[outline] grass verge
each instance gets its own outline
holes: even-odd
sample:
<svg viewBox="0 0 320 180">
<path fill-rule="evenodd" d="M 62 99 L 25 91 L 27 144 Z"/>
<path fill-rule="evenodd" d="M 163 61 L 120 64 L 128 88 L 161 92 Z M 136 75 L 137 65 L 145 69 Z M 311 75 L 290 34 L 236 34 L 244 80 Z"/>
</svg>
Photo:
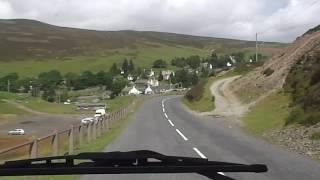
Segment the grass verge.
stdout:
<svg viewBox="0 0 320 180">
<path fill-rule="evenodd" d="M 290 112 L 288 105 L 289 105 L 290 100 L 289 96 L 281 92 L 276 92 L 265 98 L 259 102 L 253 107 L 250 110 L 243 118 L 243 121 L 245 125 L 245 130 L 256 135 L 262 136 L 264 132 L 268 131 L 269 130 L 277 128 L 281 128 L 285 123 L 286 118 L 289 116 L 289 112 Z"/>
</svg>

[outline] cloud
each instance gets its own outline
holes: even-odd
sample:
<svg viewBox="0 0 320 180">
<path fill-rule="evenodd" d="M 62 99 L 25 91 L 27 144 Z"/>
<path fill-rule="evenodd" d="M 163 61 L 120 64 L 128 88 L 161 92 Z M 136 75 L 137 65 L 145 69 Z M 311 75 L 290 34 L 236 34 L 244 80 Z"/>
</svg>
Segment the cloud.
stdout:
<svg viewBox="0 0 320 180">
<path fill-rule="evenodd" d="M 49 23 L 64 26 L 102 30 L 121 30 L 125 29 L 142 30 L 172 32 L 197 35 L 253 40 L 257 31 L 261 39 L 267 41 L 291 41 L 311 27 L 319 24 L 318 12 L 320 12 L 320 3 L 316 0 L 281 0 L 277 1 L 261 0 L 196 0 L 128 0 L 52 0 L 48 1 L 38 0 L 30 0 L 26 1 L 16 0 L 0 0 L 0 18 L 20 18 L 35 19 Z"/>
</svg>

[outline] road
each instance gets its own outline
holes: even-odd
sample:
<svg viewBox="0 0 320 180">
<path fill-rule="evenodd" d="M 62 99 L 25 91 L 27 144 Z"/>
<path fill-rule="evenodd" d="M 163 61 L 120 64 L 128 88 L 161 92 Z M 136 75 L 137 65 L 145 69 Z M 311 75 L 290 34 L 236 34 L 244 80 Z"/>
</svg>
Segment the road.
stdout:
<svg viewBox="0 0 320 180">
<path fill-rule="evenodd" d="M 116 138 L 114 142 L 104 149 L 107 151 L 125 151 L 147 149 L 157 151 L 169 155 L 173 155 L 199 157 L 206 157 L 212 160 L 225 161 L 250 164 L 259 163 L 264 163 L 268 165 L 269 169 L 267 173 L 260 174 L 248 173 L 242 174 L 238 173 L 236 174 L 226 173 L 227 175 L 237 179 L 246 180 L 299 180 L 303 179 L 314 180 L 319 180 L 320 174 L 320 167 L 319 163 L 296 154 L 284 150 L 279 147 L 243 133 L 240 129 L 228 123 L 225 119 L 196 115 L 187 111 L 181 103 L 179 96 L 171 96 L 169 97 L 159 97 L 153 98 L 145 102 L 139 110 L 133 117 L 120 136 Z M 207 179 L 204 177 L 193 174 L 159 174 L 145 175 L 89 175 L 80 177 L 83 180 L 89 180 L 132 179 L 136 180 L 149 179 L 181 179 L 185 180 L 192 179 Z"/>
</svg>

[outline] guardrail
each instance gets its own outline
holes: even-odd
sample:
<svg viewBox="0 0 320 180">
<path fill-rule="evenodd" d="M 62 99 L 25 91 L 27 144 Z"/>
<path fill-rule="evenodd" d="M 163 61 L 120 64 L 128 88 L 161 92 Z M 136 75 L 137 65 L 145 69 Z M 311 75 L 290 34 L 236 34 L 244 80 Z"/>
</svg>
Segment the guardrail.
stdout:
<svg viewBox="0 0 320 180">
<path fill-rule="evenodd" d="M 135 102 L 133 102 L 126 107 L 119 110 L 106 115 L 98 121 L 84 125 L 80 123 L 76 125 L 72 125 L 68 128 L 60 131 L 57 130 L 52 133 L 45 136 L 39 138 L 35 137 L 31 140 L 5 149 L 0 150 L 0 161 L 10 160 L 24 158 L 34 158 L 51 155 L 55 156 L 69 154 L 73 154 L 76 148 L 81 148 L 85 143 L 90 143 L 103 134 L 108 132 L 112 127 L 115 122 L 122 119 L 131 111 L 133 107 Z"/>
</svg>

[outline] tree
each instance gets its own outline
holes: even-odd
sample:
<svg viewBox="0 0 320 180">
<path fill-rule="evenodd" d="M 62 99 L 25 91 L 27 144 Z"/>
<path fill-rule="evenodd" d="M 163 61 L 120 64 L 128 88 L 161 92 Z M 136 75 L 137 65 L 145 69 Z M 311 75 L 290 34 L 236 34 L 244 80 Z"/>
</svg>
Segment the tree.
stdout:
<svg viewBox="0 0 320 180">
<path fill-rule="evenodd" d="M 110 69 L 109 72 L 113 75 L 117 75 L 121 73 L 119 72 L 121 72 L 119 68 L 118 68 L 116 63 L 113 63 L 113 64 Z"/>
<path fill-rule="evenodd" d="M 122 71 L 123 71 L 125 76 L 127 76 L 129 68 L 128 60 L 126 59 L 124 59 L 122 66 Z"/>
<path fill-rule="evenodd" d="M 103 85 L 105 80 L 105 75 L 107 74 L 103 71 L 99 71 L 98 73 L 96 73 L 95 77 L 96 75 L 96 80 L 98 85 Z"/>
<path fill-rule="evenodd" d="M 135 67 L 133 62 L 130 58 L 128 69 L 129 73 L 133 73 L 135 69 Z"/>
<path fill-rule="evenodd" d="M 50 70 L 52 71 L 40 73 L 38 76 L 38 82 L 40 83 L 40 87 L 43 91 L 44 90 L 53 88 L 54 89 L 61 83 L 63 79 L 61 73 L 59 71 L 55 70 Z"/>
<path fill-rule="evenodd" d="M 166 68 L 167 66 L 167 65 L 166 61 L 165 61 L 161 59 L 157 59 L 159 60 L 155 60 L 153 64 L 153 68 Z"/>
<path fill-rule="evenodd" d="M 111 88 L 113 98 L 114 96 L 118 96 L 121 92 L 123 88 L 127 85 L 127 81 L 126 79 L 122 77 L 119 77 L 114 80 Z"/>
<path fill-rule="evenodd" d="M 194 56 L 190 56 L 187 60 L 190 67 L 194 69 L 198 68 L 200 65 L 201 61 L 199 56 L 195 55 Z"/>
<path fill-rule="evenodd" d="M 76 82 L 79 77 L 79 75 L 75 73 L 69 72 L 70 73 L 66 73 L 64 77 L 66 82 L 66 86 L 70 88 L 70 87 L 74 87 Z"/>
<path fill-rule="evenodd" d="M 16 73 L 11 73 L 5 76 L 0 79 L 0 90 L 5 91 L 7 91 L 9 86 L 10 93 L 11 92 L 17 92 L 19 88 L 18 84 L 17 83 L 17 82 L 19 78 L 18 74 Z"/>
</svg>

